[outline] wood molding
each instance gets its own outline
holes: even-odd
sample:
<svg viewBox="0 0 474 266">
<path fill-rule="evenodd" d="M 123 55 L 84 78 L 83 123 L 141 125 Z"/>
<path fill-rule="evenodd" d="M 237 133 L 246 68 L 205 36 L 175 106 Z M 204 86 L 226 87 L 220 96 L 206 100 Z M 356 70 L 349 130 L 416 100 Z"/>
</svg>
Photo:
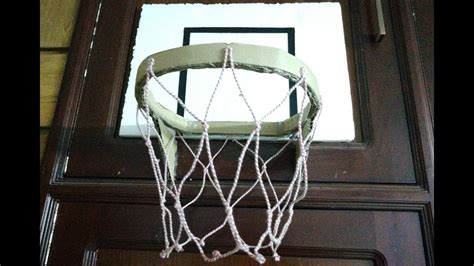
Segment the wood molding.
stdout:
<svg viewBox="0 0 474 266">
<path fill-rule="evenodd" d="M 379 265 L 386 265 L 391 263 L 416 260 L 420 263 L 413 255 L 400 256 L 398 252 L 406 252 L 419 242 L 422 247 L 417 246 L 416 257 L 422 256 L 427 265 L 433 265 L 432 248 L 428 238 L 422 227 L 429 228 L 429 221 L 424 220 L 423 213 L 429 213 L 425 204 L 420 203 L 416 205 L 394 207 L 388 204 L 391 209 L 370 207 L 364 210 L 334 207 L 329 204 L 325 207 L 317 207 L 313 209 L 299 208 L 295 210 L 295 215 L 302 216 L 295 220 L 289 231 L 304 226 L 309 230 L 308 235 L 295 236 L 289 233 L 280 251 L 282 256 L 314 257 L 365 259 L 370 259 Z M 53 264 L 68 261 L 81 261 L 87 265 L 97 259 L 96 251 L 102 248 L 148 250 L 157 250 L 162 244 L 162 237 L 159 228 L 159 208 L 157 204 L 152 205 L 134 204 L 109 204 L 99 203 L 85 204 L 63 201 L 60 207 L 54 236 L 57 242 L 62 243 L 51 246 L 51 257 Z M 264 210 L 255 208 L 240 207 L 236 211 L 244 215 L 238 221 L 246 232 L 245 236 L 252 238 L 250 233 L 254 228 L 243 226 L 251 221 L 240 220 L 249 218 L 254 212 Z M 222 207 L 192 207 L 197 209 L 206 208 L 207 212 L 198 212 L 188 209 L 188 215 L 211 215 Z M 191 219 L 191 226 L 199 232 L 209 230 L 207 225 Z M 226 247 L 226 240 L 218 237 L 208 243 L 207 248 L 215 244 L 222 248 Z M 309 236 L 317 237 L 321 241 L 318 246 L 307 246 Z M 343 230 L 355 230 L 360 232 L 354 235 L 345 235 Z M 333 216 L 340 223 L 327 224 L 326 220 Z M 391 226 L 399 229 L 395 232 L 386 231 Z M 334 249 L 335 242 L 346 243 Z M 402 217 L 410 218 L 410 223 L 406 224 Z M 185 251 L 193 251 L 192 246 L 186 246 Z M 371 221 L 359 216 L 359 212 L 364 217 L 373 217 Z M 329 237 L 333 234 L 336 239 L 329 241 Z M 394 243 L 403 250 L 397 251 Z M 419 236 L 412 236 L 416 232 L 420 232 Z M 407 237 L 415 237 L 408 242 Z M 64 242 L 67 238 L 74 241 Z M 350 217 L 357 218 L 351 221 Z M 362 233 L 365 229 L 370 231 Z M 74 230 L 68 230 L 73 226 Z M 322 231 L 321 227 L 327 228 Z M 141 215 L 147 213 L 146 217 Z"/>
<path fill-rule="evenodd" d="M 98 16 L 100 3 L 95 0 L 82 0 L 79 10 L 74 33 L 72 39 L 73 44 L 70 51 L 68 60 L 66 64 L 60 91 L 59 90 L 58 101 L 55 112 L 47 146 L 46 146 L 41 169 L 41 181 L 40 196 L 42 209 L 46 196 L 47 186 L 52 179 L 63 174 L 68 151 L 78 110 L 77 106 L 80 99 L 82 87 L 82 79 L 88 63 L 88 56 L 90 49 L 90 41 L 93 36 L 93 30 L 96 24 L 89 21 L 95 21 Z"/>
<path fill-rule="evenodd" d="M 397 15 L 399 18 L 393 26 L 398 37 L 396 40 L 400 65 L 404 97 L 408 116 L 407 119 L 409 127 L 410 136 L 410 140 L 415 168 L 417 181 L 422 187 L 428 191 L 433 190 L 434 182 L 433 183 L 434 175 L 433 169 L 434 157 L 434 141 L 433 128 L 426 87 L 423 68 L 419 48 L 419 41 L 416 37 L 416 32 L 411 0 L 403 1 L 390 1 L 391 12 Z"/>
<path fill-rule="evenodd" d="M 46 201 L 40 225 L 40 264 L 46 266 L 49 253 L 50 244 L 52 240 L 55 222 L 56 217 L 59 205 L 58 201 L 48 195 L 46 198 Z"/>
<path fill-rule="evenodd" d="M 372 261 L 374 266 L 384 266 L 388 264 L 383 254 L 376 250 L 355 249 L 329 248 L 287 247 L 279 249 L 285 254 L 285 257 L 319 258 L 339 259 L 368 260 Z M 153 251 L 158 253 L 164 246 L 153 242 L 132 242 L 125 240 L 106 240 L 91 244 L 91 248 L 88 248 L 84 254 L 84 261 L 83 265 L 95 265 L 97 258 L 100 249 L 105 249 L 124 250 L 131 246 L 132 246 L 141 251 Z M 231 246 L 217 247 L 209 246 L 210 249 L 218 248 L 231 249 Z M 268 259 L 272 259 L 270 255 L 267 251 L 262 254 L 270 256 Z M 186 251 L 183 253 L 191 253 L 190 251 Z"/>
</svg>

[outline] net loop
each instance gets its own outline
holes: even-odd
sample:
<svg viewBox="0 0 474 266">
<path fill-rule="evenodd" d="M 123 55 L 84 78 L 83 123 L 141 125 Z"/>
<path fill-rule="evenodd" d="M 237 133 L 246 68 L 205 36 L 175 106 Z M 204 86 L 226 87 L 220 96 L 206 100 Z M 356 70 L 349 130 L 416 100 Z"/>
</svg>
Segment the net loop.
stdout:
<svg viewBox="0 0 474 266">
<path fill-rule="evenodd" d="M 229 256 L 238 252 L 243 252 L 261 264 L 266 261 L 260 250 L 270 248 L 274 261 L 279 261 L 280 257 L 277 251 L 292 222 L 295 204 L 304 198 L 308 188 L 308 173 L 306 164 L 308 157 L 308 150 L 315 131 L 315 123 L 320 113 L 321 103 L 314 77 L 304 64 L 288 67 L 284 66 L 279 70 L 257 66 L 250 67 L 259 72 L 282 73 L 287 70 L 285 75 L 294 79 L 295 85 L 289 90 L 284 99 L 261 117 L 257 117 L 238 80 L 236 67 L 245 68 L 237 53 L 249 45 L 232 44 L 212 46 L 219 48 L 220 58 L 213 66 L 219 65 L 221 69 L 219 77 L 211 95 L 203 119 L 192 112 L 177 95 L 172 94 L 157 78 L 167 71 L 157 72 L 157 66 L 163 62 L 150 57 L 147 61 L 144 83 L 139 79 L 137 83 L 137 122 L 150 158 L 150 162 L 158 191 L 165 248 L 160 253 L 161 258 L 168 258 L 173 251 L 182 252 L 188 244 L 194 243 L 205 261 L 210 262 Z M 223 74 L 229 68 L 238 90 L 239 99 L 243 101 L 254 121 L 244 124 L 234 123 L 220 124 L 208 121 L 208 114 L 216 93 L 219 89 Z M 199 199 L 205 189 L 211 188 L 216 192 L 224 208 L 225 218 L 217 227 L 201 237 L 196 236 L 190 227 L 185 210 Z M 234 208 L 242 199 L 251 193 L 262 193 L 265 209 L 265 228 L 258 239 L 257 243 L 251 244 L 244 240 L 237 226 Z M 268 164 L 292 144 L 297 146 L 295 170 L 285 191 L 278 195 L 269 173 Z M 228 142 L 236 143 L 241 149 L 236 165 L 235 175 L 227 195 L 223 191 L 214 162 Z M 162 89 L 179 103 L 197 122 L 192 123 L 181 118 L 177 118 L 161 105 L 155 102 L 149 90 L 149 83 L 153 81 L 157 82 Z M 302 102 L 297 114 L 280 124 L 264 122 L 264 119 L 280 108 L 291 93 L 298 88 L 304 91 Z M 214 249 L 209 256 L 204 249 L 207 239 L 227 226 L 230 231 L 236 247 L 224 253 Z M 265 159 L 260 155 L 262 136 L 287 135 L 287 141 L 282 148 L 269 158 Z M 245 156 L 251 156 L 255 170 L 255 180 L 251 186 L 240 195 L 236 195 Z M 193 158 L 191 165 L 179 181 L 176 176 L 177 141 L 181 141 Z M 187 202 L 183 202 L 181 195 L 185 183 L 190 180 L 197 168 L 202 168 L 202 178 L 199 191 L 195 197 Z M 223 134 L 219 130 L 223 131 L 227 137 L 221 147 L 214 153 L 211 149 L 211 136 L 216 133 Z M 193 151 L 183 136 L 188 133 L 198 134 L 199 146 Z M 161 152 L 161 162 L 155 153 L 151 134 L 156 133 L 156 146 Z M 178 225 L 173 225 L 173 213 L 166 199 L 172 199 L 171 205 L 178 217 Z M 246 134 L 247 138 L 244 142 L 231 134 L 229 128 L 236 130 L 238 135 Z M 145 130 L 138 124 L 139 113 L 145 118 L 146 124 Z M 299 62 L 282 54 L 292 62 Z M 300 73 L 297 77 L 290 73 Z M 206 162 L 199 158 L 206 157 Z M 252 149 L 251 143 L 256 144 Z M 176 71 L 181 67 L 174 67 Z M 309 79 L 312 86 L 308 86 Z"/>
</svg>

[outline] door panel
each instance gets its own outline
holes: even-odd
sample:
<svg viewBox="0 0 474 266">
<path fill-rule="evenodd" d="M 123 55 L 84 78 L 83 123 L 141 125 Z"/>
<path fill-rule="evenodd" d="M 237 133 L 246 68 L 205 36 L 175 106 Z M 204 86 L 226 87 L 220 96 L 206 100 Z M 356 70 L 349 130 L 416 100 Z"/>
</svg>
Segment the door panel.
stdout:
<svg viewBox="0 0 474 266">
<path fill-rule="evenodd" d="M 339 1 L 343 12 L 346 43 L 353 95 L 355 119 L 359 134 L 355 141 L 349 144 L 333 143 L 315 143 L 310 151 L 310 160 L 308 167 L 311 172 L 310 181 L 321 182 L 395 184 L 417 184 L 419 180 L 415 171 L 416 160 L 419 156 L 412 148 L 412 143 L 408 141 L 415 132 L 409 130 L 411 121 L 407 119 L 413 111 L 406 102 L 408 98 L 406 84 L 401 83 L 405 74 L 402 64 L 406 52 L 397 47 L 397 38 L 402 17 L 392 15 L 399 6 L 387 0 L 383 4 L 387 35 L 381 43 L 374 43 L 370 35 L 371 7 L 360 2 Z M 64 178 L 113 177 L 119 179 L 153 178 L 151 169 L 144 167 L 133 167 L 129 165 L 148 165 L 147 153 L 140 138 L 133 139 L 121 138 L 117 136 L 120 108 L 125 88 L 124 83 L 126 79 L 134 35 L 139 17 L 139 3 L 130 2 L 126 5 L 117 6 L 110 1 L 102 1 L 93 37 L 93 46 L 89 52 L 88 66 L 81 84 L 81 98 L 72 137 L 67 168 Z M 223 179 L 232 179 L 235 168 L 227 165 L 234 165 L 238 144 L 230 145 L 216 161 Z M 294 149 L 289 149 L 281 158 L 273 176 L 277 181 L 288 181 L 288 171 L 294 167 Z M 182 174 L 186 172 L 193 158 L 186 150 L 185 145 L 180 145 L 178 173 Z M 243 167 L 243 180 L 252 178 L 252 164 L 249 160 Z M 270 151 L 282 146 L 275 144 L 267 144 L 266 150 Z M 122 27 L 109 27 L 117 23 Z M 129 51 L 128 58 L 123 52 Z M 116 40 L 111 44 L 110 39 Z M 194 178 L 199 178 L 198 173 Z"/>
<path fill-rule="evenodd" d="M 280 255 L 286 257 L 334 258 L 340 260 L 360 260 L 378 265 L 427 265 L 425 248 L 424 250 L 422 224 L 424 224 L 422 210 L 365 210 L 349 205 L 341 209 L 316 208 L 295 210 L 294 220 L 284 240 Z M 79 264 L 84 260 L 88 263 L 115 261 L 121 265 L 138 265 L 128 263 L 118 257 L 123 256 L 128 257 L 131 261 L 143 259 L 136 250 L 149 250 L 143 254 L 149 259 L 159 257 L 160 247 L 163 243 L 163 236 L 160 230 L 160 210 L 158 205 L 144 204 L 90 203 L 82 202 L 59 202 L 48 261 L 49 265 L 58 265 Z M 191 228 L 198 235 L 203 235 L 218 225 L 226 215 L 221 207 L 190 207 L 186 214 L 189 218 Z M 237 223 L 243 238 L 250 243 L 254 243 L 258 240 L 257 235 L 264 229 L 264 222 L 257 219 L 266 210 L 257 208 L 237 208 L 235 211 Z M 210 253 L 214 249 L 224 250 L 229 249 L 230 232 L 225 229 L 206 241 L 205 249 Z M 181 261 L 178 254 L 172 253 L 172 261 L 203 263 L 198 254 L 188 256 Z M 193 253 L 193 248 L 189 246 L 184 249 Z M 118 258 L 109 258 L 113 254 L 117 254 Z M 315 261 L 323 265 L 328 261 Z M 106 258 L 100 258 L 102 250 Z M 249 261 L 242 258 L 236 261 Z M 161 263 L 161 257 L 156 263 Z"/>
<path fill-rule="evenodd" d="M 342 7 L 357 139 L 351 143 L 313 143 L 309 156 L 310 186 L 306 198 L 298 204 L 293 221 L 281 247 L 282 263 L 301 265 L 433 265 L 433 144 L 430 105 L 433 78 L 429 71 L 432 37 L 428 22 L 432 20 L 432 13 L 418 2 L 382 0 L 387 36 L 379 43 L 373 41 L 374 1 L 340 1 Z M 158 254 L 163 243 L 157 193 L 146 150 L 141 139 L 124 139 L 117 136 L 124 82 L 142 1 L 127 1 L 119 6 L 110 0 L 82 0 L 56 111 L 41 170 L 41 263 L 51 265 L 153 265 L 170 264 L 199 265 L 203 262 L 191 246 L 187 246 L 184 254 L 172 254 L 170 259 L 163 261 Z M 221 221 L 224 214 L 218 197 L 212 189 L 206 188 L 200 200 L 186 212 L 193 229 L 203 234 Z M 261 215 L 265 208 L 261 193 L 255 192 L 240 202 L 236 211 L 238 226 L 245 238 L 253 240 L 262 229 Z M 294 163 L 291 149 L 274 164 L 276 191 L 284 190 Z M 205 247 L 225 250 L 232 244 L 228 231 L 222 230 Z M 229 146 L 218 165 L 224 173 L 232 173 L 233 168 L 225 166 L 236 156 L 236 147 Z M 245 256 L 238 255 L 218 263 L 225 264 L 254 263 Z M 199 190 L 199 184 L 189 183 L 182 194 L 184 198 L 192 198 Z M 244 175 L 243 185 L 235 191 L 241 194 L 252 179 Z M 230 188 L 228 175 L 222 177 L 224 191 Z M 261 150 L 270 154 L 275 147 L 271 144 Z M 179 164 L 189 163 L 189 158 L 180 155 Z"/>
<path fill-rule="evenodd" d="M 124 250 L 107 249 L 97 251 L 97 265 L 115 265 L 119 266 L 124 265 L 141 265 L 145 266 L 154 265 L 164 265 L 168 266 L 177 265 L 205 265 L 200 255 L 189 253 L 182 253 L 178 256 L 173 256 L 166 260 L 162 260 L 159 256 L 158 252 L 150 251 Z M 343 266 L 347 265 L 356 266 L 375 266 L 374 261 L 367 259 L 347 259 L 325 258 L 288 257 L 284 257 L 278 262 L 273 261 L 271 257 L 267 257 L 268 261 L 265 265 L 278 266 Z M 248 256 L 240 255 L 235 255 L 218 261 L 213 265 L 224 266 L 250 265 L 255 266 L 260 265 Z"/>
</svg>

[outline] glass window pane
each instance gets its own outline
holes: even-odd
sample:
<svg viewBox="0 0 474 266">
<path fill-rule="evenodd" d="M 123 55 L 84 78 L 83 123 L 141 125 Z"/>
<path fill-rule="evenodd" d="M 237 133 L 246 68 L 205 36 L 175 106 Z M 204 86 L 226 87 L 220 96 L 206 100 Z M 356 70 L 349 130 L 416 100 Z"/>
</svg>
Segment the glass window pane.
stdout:
<svg viewBox="0 0 474 266">
<path fill-rule="evenodd" d="M 317 78 L 323 103 L 323 107 L 316 131 L 315 140 L 349 142 L 353 140 L 355 135 L 351 97 L 341 7 L 339 3 L 247 4 L 147 4 L 143 5 L 135 42 L 119 135 L 126 137 L 140 136 L 135 122 L 136 104 L 134 93 L 134 83 L 138 66 L 144 58 L 153 53 L 190 44 L 221 42 L 235 42 L 271 46 L 293 53 L 308 65 Z M 237 75 L 245 94 L 258 114 L 264 114 L 283 98 L 289 87 L 288 81 L 278 75 L 256 73 L 239 69 Z M 250 113 L 239 96 L 231 74 L 227 71 L 211 109 L 210 121 L 247 121 L 251 119 Z M 185 86 L 185 103 L 195 113 L 203 115 L 210 95 L 216 84 L 220 69 L 206 69 L 204 70 L 188 70 Z M 177 102 L 155 84 L 151 89 L 155 97 L 168 109 L 178 112 Z M 173 93 L 178 95 L 180 84 L 180 73 L 171 73 L 160 77 L 160 81 Z M 290 117 L 292 106 L 288 99 L 278 111 L 268 117 L 267 121 L 281 120 Z M 301 103 L 303 91 L 296 91 L 297 102 Z M 192 119 L 185 111 L 184 117 Z M 216 29 L 225 29 L 216 33 Z"/>
</svg>

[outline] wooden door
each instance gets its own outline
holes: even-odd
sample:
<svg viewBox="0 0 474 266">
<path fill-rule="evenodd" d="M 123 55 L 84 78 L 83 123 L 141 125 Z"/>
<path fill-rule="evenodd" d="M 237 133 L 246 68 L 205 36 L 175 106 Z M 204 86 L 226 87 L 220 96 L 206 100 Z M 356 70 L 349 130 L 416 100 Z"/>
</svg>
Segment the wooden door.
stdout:
<svg viewBox="0 0 474 266">
<path fill-rule="evenodd" d="M 308 194 L 298 205 L 293 222 L 280 250 L 283 259 L 280 265 L 433 265 L 433 192 L 432 57 L 432 1 L 381 0 L 387 35 L 379 42 L 374 42 L 375 20 L 374 1 L 359 1 L 339 0 L 343 13 L 357 139 L 350 143 L 313 143 L 309 158 L 310 186 Z M 41 175 L 41 263 L 51 265 L 176 265 L 199 265 L 204 263 L 192 248 L 181 254 L 173 254 L 169 260 L 162 260 L 158 255 L 163 242 L 158 199 L 145 148 L 140 139 L 123 139 L 116 135 L 127 68 L 142 1 L 125 1 L 119 4 L 111 0 L 82 0 L 54 119 L 43 161 Z M 205 192 L 202 200 L 187 212 L 192 227 L 198 232 L 206 232 L 225 214 L 215 194 Z M 264 224 L 258 219 L 265 210 L 262 199 L 256 195 L 243 201 L 235 211 L 239 219 L 241 233 L 252 239 Z M 255 263 L 243 255 L 238 255 L 216 263 L 235 265 Z M 208 246 L 218 248 L 231 246 L 224 230 Z M 183 196 L 195 195 L 198 186 L 189 185 Z M 286 181 L 283 174 L 278 180 L 282 190 Z"/>
</svg>

